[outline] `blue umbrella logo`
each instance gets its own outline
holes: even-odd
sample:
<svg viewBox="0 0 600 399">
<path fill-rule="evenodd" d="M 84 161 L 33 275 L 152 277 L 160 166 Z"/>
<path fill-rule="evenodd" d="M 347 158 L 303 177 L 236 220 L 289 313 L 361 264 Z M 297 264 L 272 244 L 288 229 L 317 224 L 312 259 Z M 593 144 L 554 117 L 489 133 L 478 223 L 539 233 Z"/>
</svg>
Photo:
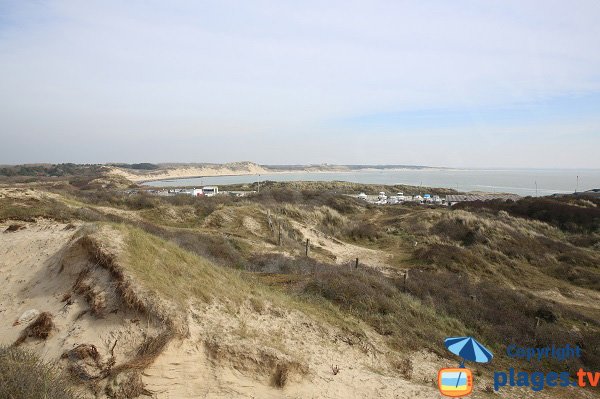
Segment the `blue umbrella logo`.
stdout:
<svg viewBox="0 0 600 399">
<path fill-rule="evenodd" d="M 451 337 L 445 339 L 444 344 L 449 351 L 461 357 L 462 361 L 459 366 L 459 368 L 464 369 L 464 364 L 467 360 L 472 362 L 485 363 L 489 362 L 493 357 L 492 353 L 475 339 L 471 337 Z M 456 389 L 461 382 L 462 371 L 459 371 L 455 387 Z"/>
<path fill-rule="evenodd" d="M 493 358 L 493 354 L 478 341 L 471 337 L 451 337 L 445 339 L 444 344 L 449 351 L 459 356 L 463 359 L 460 365 L 461 368 L 464 368 L 464 364 L 466 360 L 481 363 L 487 363 Z"/>
</svg>

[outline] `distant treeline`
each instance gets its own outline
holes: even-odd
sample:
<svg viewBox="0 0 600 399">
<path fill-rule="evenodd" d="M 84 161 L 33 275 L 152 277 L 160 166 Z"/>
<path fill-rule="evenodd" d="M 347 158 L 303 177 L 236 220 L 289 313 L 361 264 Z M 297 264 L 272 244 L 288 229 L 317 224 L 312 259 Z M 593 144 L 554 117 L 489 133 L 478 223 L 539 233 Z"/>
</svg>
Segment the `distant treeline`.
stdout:
<svg viewBox="0 0 600 399">
<path fill-rule="evenodd" d="M 113 163 L 115 164 L 111 164 L 111 166 L 116 166 L 122 168 L 128 169 L 143 170 L 155 170 L 159 168 L 159 166 L 155 164 L 149 163 L 136 163 L 132 164 L 122 163 Z"/>
<path fill-rule="evenodd" d="M 85 164 L 64 163 L 60 164 L 27 165 L 4 166 L 0 168 L 0 176 L 14 177 L 17 176 L 44 177 L 55 177 L 81 175 L 95 175 L 101 173 L 104 167 L 100 165 L 92 164 Z"/>
</svg>

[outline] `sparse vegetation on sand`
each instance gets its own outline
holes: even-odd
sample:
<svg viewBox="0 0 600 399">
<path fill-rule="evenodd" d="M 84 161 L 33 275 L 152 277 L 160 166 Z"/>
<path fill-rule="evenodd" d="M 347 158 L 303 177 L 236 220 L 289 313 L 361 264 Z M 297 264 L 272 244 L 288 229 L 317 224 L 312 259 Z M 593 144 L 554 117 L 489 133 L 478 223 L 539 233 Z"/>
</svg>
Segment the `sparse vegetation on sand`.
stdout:
<svg viewBox="0 0 600 399">
<path fill-rule="evenodd" d="M 143 374 L 171 350 L 192 339 L 206 350 L 210 367 L 232 367 L 280 393 L 293 388 L 312 373 L 339 379 L 365 365 L 361 372 L 414 381 L 413 370 L 419 368 L 416 352 L 449 358 L 440 342 L 449 335 L 475 335 L 497 352 L 512 342 L 534 346 L 569 343 L 583 347 L 583 357 L 566 365 L 571 372 L 580 367 L 600 369 L 599 337 L 600 333 L 600 229 L 595 201 L 567 198 L 527 198 L 517 202 L 468 203 L 452 209 L 400 206 L 374 207 L 345 194 L 368 188 L 344 183 L 263 183 L 260 193 L 243 198 L 224 197 L 196 198 L 189 196 L 163 197 L 126 192 L 129 182 L 100 175 L 91 180 L 77 177 L 16 187 L 0 188 L 0 220 L 6 243 L 44 230 L 35 225 L 59 224 L 55 231 L 69 238 L 67 256 L 81 247 L 89 264 L 70 275 L 68 262 L 59 263 L 51 276 L 72 279 L 55 298 L 66 298 L 59 306 L 83 305 L 76 322 L 109 319 L 118 325 L 146 326 L 144 334 L 120 352 L 123 342 L 86 342 L 84 348 L 95 347 L 99 369 L 91 359 L 89 378 L 78 383 L 101 396 L 119 397 L 150 392 L 151 378 Z M 51 319 L 22 332 L 20 347 L 52 339 L 61 327 Z M 315 357 L 320 350 L 333 357 L 332 342 L 344 353 L 355 353 L 352 363 Z M 546 371 L 556 369 L 557 365 L 547 361 L 539 366 Z M 410 187 L 393 187 L 410 194 Z M 187 353 L 198 353 L 197 348 L 186 348 Z M 314 342 L 305 345 L 306 333 Z M 69 355 L 61 367 L 69 368 Z"/>
</svg>

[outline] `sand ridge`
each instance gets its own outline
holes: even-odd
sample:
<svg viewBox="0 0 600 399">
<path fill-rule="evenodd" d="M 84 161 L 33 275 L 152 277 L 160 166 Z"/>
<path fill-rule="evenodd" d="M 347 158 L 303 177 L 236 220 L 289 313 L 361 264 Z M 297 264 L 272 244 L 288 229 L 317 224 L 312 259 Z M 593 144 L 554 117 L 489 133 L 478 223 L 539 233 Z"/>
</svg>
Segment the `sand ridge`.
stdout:
<svg viewBox="0 0 600 399">
<path fill-rule="evenodd" d="M 259 165 L 249 162 L 236 163 L 217 165 L 184 165 L 149 171 L 140 171 L 116 167 L 109 167 L 109 174 L 121 176 L 126 178 L 134 182 L 153 181 L 158 180 L 173 179 L 195 177 L 223 176 L 234 175 L 255 175 L 267 173 L 273 173 Z"/>
</svg>

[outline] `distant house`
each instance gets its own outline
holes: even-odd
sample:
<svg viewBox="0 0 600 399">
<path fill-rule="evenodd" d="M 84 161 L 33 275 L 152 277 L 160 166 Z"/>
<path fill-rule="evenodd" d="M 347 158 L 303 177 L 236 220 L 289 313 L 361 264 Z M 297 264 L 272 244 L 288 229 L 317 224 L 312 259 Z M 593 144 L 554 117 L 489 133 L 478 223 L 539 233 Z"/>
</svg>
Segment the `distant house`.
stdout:
<svg viewBox="0 0 600 399">
<path fill-rule="evenodd" d="M 205 187 L 198 189 L 199 188 L 194 188 L 190 193 L 191 195 L 195 197 L 200 196 L 205 196 L 209 197 L 217 195 L 219 191 L 217 186 L 205 186 Z"/>
<path fill-rule="evenodd" d="M 202 188 L 203 195 L 209 197 L 217 195 L 219 191 L 217 186 L 206 186 Z"/>
</svg>

